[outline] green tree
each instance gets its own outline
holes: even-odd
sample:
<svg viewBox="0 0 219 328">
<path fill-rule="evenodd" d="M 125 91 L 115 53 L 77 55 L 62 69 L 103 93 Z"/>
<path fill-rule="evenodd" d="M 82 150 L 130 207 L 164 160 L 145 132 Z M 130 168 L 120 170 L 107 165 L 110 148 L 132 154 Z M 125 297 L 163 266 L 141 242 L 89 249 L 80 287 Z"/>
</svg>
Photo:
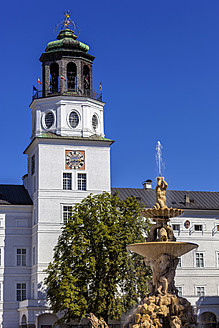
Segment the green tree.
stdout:
<svg viewBox="0 0 219 328">
<path fill-rule="evenodd" d="M 54 250 L 54 256 L 46 271 L 47 275 L 45 282 L 47 289 L 47 295 L 54 313 L 63 312 L 62 323 L 74 319 L 80 319 L 87 313 L 93 312 L 96 316 L 102 316 L 107 323 L 109 318 L 116 319 L 120 317 L 122 312 L 126 312 L 144 297 L 147 292 L 147 280 L 150 275 L 150 271 L 145 265 L 142 257 L 127 251 L 127 245 L 138 242 L 144 242 L 149 225 L 147 220 L 139 215 L 141 207 L 134 197 L 128 199 L 124 201 L 119 199 L 118 195 L 112 195 L 105 192 L 99 195 L 90 195 L 72 208 L 72 217 L 64 227 Z"/>
</svg>

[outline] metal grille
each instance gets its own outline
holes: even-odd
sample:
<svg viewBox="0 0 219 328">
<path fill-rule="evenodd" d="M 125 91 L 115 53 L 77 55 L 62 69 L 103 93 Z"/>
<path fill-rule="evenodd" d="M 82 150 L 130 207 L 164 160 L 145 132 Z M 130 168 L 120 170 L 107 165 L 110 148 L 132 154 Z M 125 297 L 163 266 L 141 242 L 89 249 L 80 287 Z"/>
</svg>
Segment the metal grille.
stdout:
<svg viewBox="0 0 219 328">
<path fill-rule="evenodd" d="M 87 188 L 86 187 L 86 174 L 84 173 L 79 173 L 78 176 L 78 190 L 83 190 L 84 192 Z"/>
<path fill-rule="evenodd" d="M 98 119 L 96 115 L 94 114 L 92 117 L 92 126 L 95 132 L 97 130 L 98 126 Z"/>
<path fill-rule="evenodd" d="M 78 126 L 79 122 L 79 118 L 78 114 L 74 111 L 72 111 L 69 116 L 69 123 L 72 128 L 76 128 Z"/>
<path fill-rule="evenodd" d="M 70 173 L 63 173 L 63 189 L 66 190 L 71 190 L 72 188 L 72 174 Z"/>
<path fill-rule="evenodd" d="M 45 124 L 48 129 L 51 128 L 54 123 L 54 114 L 52 112 L 48 112 L 45 116 Z"/>
</svg>

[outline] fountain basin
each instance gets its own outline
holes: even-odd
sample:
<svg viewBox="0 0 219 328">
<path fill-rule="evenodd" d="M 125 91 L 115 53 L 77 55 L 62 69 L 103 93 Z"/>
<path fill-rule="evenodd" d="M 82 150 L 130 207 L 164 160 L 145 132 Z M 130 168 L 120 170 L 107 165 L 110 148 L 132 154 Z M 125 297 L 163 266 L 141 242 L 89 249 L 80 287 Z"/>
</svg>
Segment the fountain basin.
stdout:
<svg viewBox="0 0 219 328">
<path fill-rule="evenodd" d="M 150 209 L 146 209 L 142 210 L 141 214 L 146 217 L 151 218 L 171 218 L 179 216 L 183 214 L 185 212 L 181 209 L 173 208 L 169 208 L 166 207 L 166 208 L 155 209 L 155 208 Z"/>
<path fill-rule="evenodd" d="M 146 242 L 142 243 L 132 244 L 128 246 L 128 250 L 132 251 L 149 259 L 155 260 L 163 254 L 168 254 L 172 256 L 173 257 L 179 257 L 198 247 L 198 245 L 193 243 L 181 242 L 172 242 L 168 241 L 166 242 Z"/>
</svg>

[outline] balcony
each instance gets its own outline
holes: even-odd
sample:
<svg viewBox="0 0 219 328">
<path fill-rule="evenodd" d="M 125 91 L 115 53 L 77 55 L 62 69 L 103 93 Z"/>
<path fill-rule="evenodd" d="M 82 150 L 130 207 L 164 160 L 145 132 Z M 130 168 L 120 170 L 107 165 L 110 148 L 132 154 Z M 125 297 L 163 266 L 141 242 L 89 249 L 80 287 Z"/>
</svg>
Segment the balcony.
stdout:
<svg viewBox="0 0 219 328">
<path fill-rule="evenodd" d="M 18 309 L 27 308 L 31 307 L 32 308 L 48 308 L 49 306 L 49 304 L 47 300 L 39 299 L 27 299 L 19 302 L 19 306 Z"/>
<path fill-rule="evenodd" d="M 98 93 L 95 91 L 85 90 L 83 91 L 79 89 L 76 91 L 55 91 L 51 92 L 51 90 L 44 90 L 46 91 L 40 90 L 33 90 L 33 95 L 32 100 L 48 97 L 60 96 L 79 97 L 87 97 L 102 102 L 102 93 Z"/>
</svg>

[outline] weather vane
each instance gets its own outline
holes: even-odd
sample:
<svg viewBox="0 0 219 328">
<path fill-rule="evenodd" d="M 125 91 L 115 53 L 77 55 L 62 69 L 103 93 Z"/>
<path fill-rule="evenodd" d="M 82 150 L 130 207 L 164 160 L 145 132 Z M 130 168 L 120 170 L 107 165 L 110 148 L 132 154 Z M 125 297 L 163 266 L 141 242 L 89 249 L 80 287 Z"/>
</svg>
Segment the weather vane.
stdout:
<svg viewBox="0 0 219 328">
<path fill-rule="evenodd" d="M 79 34 L 79 30 L 75 22 L 70 19 L 71 12 L 72 11 L 68 10 L 64 13 L 65 18 L 62 22 L 56 25 L 56 30 L 61 24 L 61 29 L 66 28 L 64 29 L 68 29 L 70 25 L 73 25 L 74 31 L 75 32 L 78 34 Z"/>
</svg>

